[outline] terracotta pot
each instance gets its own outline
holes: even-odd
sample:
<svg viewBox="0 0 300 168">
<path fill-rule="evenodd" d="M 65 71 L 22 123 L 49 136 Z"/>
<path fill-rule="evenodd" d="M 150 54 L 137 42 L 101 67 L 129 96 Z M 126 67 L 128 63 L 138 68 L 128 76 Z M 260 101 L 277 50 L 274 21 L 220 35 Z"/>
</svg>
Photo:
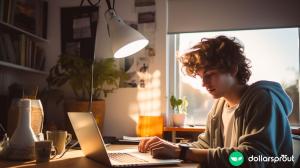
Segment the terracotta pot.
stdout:
<svg viewBox="0 0 300 168">
<path fill-rule="evenodd" d="M 89 103 L 88 101 L 66 100 L 64 104 L 65 114 L 67 119 L 66 128 L 67 126 L 67 131 L 71 133 L 71 134 L 75 136 L 75 134 L 70 122 L 70 121 L 67 115 L 67 112 L 88 112 L 88 107 Z M 96 120 L 97 123 L 100 130 L 101 132 L 103 127 L 105 112 L 105 101 L 103 100 L 94 100 L 92 104 L 92 111 Z"/>
<path fill-rule="evenodd" d="M 185 114 L 173 114 L 173 122 L 174 126 L 180 127 L 184 126 L 185 116 Z"/>
</svg>

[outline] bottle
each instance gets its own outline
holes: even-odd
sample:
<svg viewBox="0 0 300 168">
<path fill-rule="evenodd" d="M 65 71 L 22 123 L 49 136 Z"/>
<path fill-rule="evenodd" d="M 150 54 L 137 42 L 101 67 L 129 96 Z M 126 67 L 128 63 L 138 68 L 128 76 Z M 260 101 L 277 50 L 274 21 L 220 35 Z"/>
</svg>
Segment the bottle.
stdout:
<svg viewBox="0 0 300 168">
<path fill-rule="evenodd" d="M 18 103 L 19 111 L 18 123 L 16 128 L 10 140 L 10 150 L 8 158 L 12 160 L 34 160 L 34 144 L 37 139 L 31 127 L 31 100 L 29 99 L 20 99 Z"/>
</svg>

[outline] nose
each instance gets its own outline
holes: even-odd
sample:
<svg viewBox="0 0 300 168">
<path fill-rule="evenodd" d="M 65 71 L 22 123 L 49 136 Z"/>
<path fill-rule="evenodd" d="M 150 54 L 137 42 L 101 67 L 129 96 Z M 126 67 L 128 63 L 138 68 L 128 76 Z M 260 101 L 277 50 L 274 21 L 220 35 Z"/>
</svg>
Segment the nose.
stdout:
<svg viewBox="0 0 300 168">
<path fill-rule="evenodd" d="M 206 87 L 208 80 L 206 78 L 202 78 L 202 87 Z"/>
</svg>

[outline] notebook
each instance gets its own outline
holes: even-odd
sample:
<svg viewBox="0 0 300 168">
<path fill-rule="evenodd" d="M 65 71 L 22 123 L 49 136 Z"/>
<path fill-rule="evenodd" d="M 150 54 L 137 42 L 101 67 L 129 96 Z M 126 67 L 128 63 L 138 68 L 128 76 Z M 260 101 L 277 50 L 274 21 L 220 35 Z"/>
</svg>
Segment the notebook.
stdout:
<svg viewBox="0 0 300 168">
<path fill-rule="evenodd" d="M 178 164 L 182 161 L 181 160 L 175 159 L 155 159 L 148 153 L 140 153 L 137 148 L 135 149 L 131 149 L 116 151 L 107 151 L 107 150 L 102 137 L 92 113 L 90 112 L 68 112 L 68 115 L 84 155 L 88 158 L 94 160 L 107 166 L 117 167 L 121 167 L 144 166 L 163 165 Z"/>
</svg>

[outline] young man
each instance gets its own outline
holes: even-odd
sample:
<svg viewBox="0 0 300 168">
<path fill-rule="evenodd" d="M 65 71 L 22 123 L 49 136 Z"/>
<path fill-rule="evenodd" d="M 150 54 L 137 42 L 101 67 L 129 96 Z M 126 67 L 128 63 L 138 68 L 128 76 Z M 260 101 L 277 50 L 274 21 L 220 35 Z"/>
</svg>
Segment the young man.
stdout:
<svg viewBox="0 0 300 168">
<path fill-rule="evenodd" d="M 203 85 L 214 98 L 217 99 L 208 115 L 206 130 L 204 134 L 199 135 L 198 141 L 192 143 L 188 146 L 176 145 L 156 137 L 147 139 L 141 141 L 138 148 L 140 152 L 145 152 L 150 151 L 154 158 L 179 158 L 187 161 L 198 162 L 203 166 L 220 168 L 223 167 L 230 167 L 233 165 L 229 159 L 236 163 L 243 162 L 240 166 L 245 167 L 292 167 L 293 162 L 291 160 L 292 152 L 292 142 L 288 116 L 291 112 L 292 108 L 292 102 L 286 93 L 278 83 L 267 81 L 259 81 L 251 85 L 246 85 L 251 75 L 250 66 L 247 59 L 244 55 L 243 48 L 234 38 L 228 38 L 224 36 L 220 36 L 216 38 L 204 39 L 192 48 L 192 50 L 180 58 L 184 71 L 189 75 L 194 77 L 200 76 L 203 82 Z M 242 157 L 228 158 L 233 151 L 238 151 L 244 158 L 244 163 Z M 252 158 L 261 156 L 265 158 L 269 156 L 269 161 L 260 161 Z M 275 162 L 276 157 L 285 157 L 288 159 L 283 159 Z"/>
</svg>

